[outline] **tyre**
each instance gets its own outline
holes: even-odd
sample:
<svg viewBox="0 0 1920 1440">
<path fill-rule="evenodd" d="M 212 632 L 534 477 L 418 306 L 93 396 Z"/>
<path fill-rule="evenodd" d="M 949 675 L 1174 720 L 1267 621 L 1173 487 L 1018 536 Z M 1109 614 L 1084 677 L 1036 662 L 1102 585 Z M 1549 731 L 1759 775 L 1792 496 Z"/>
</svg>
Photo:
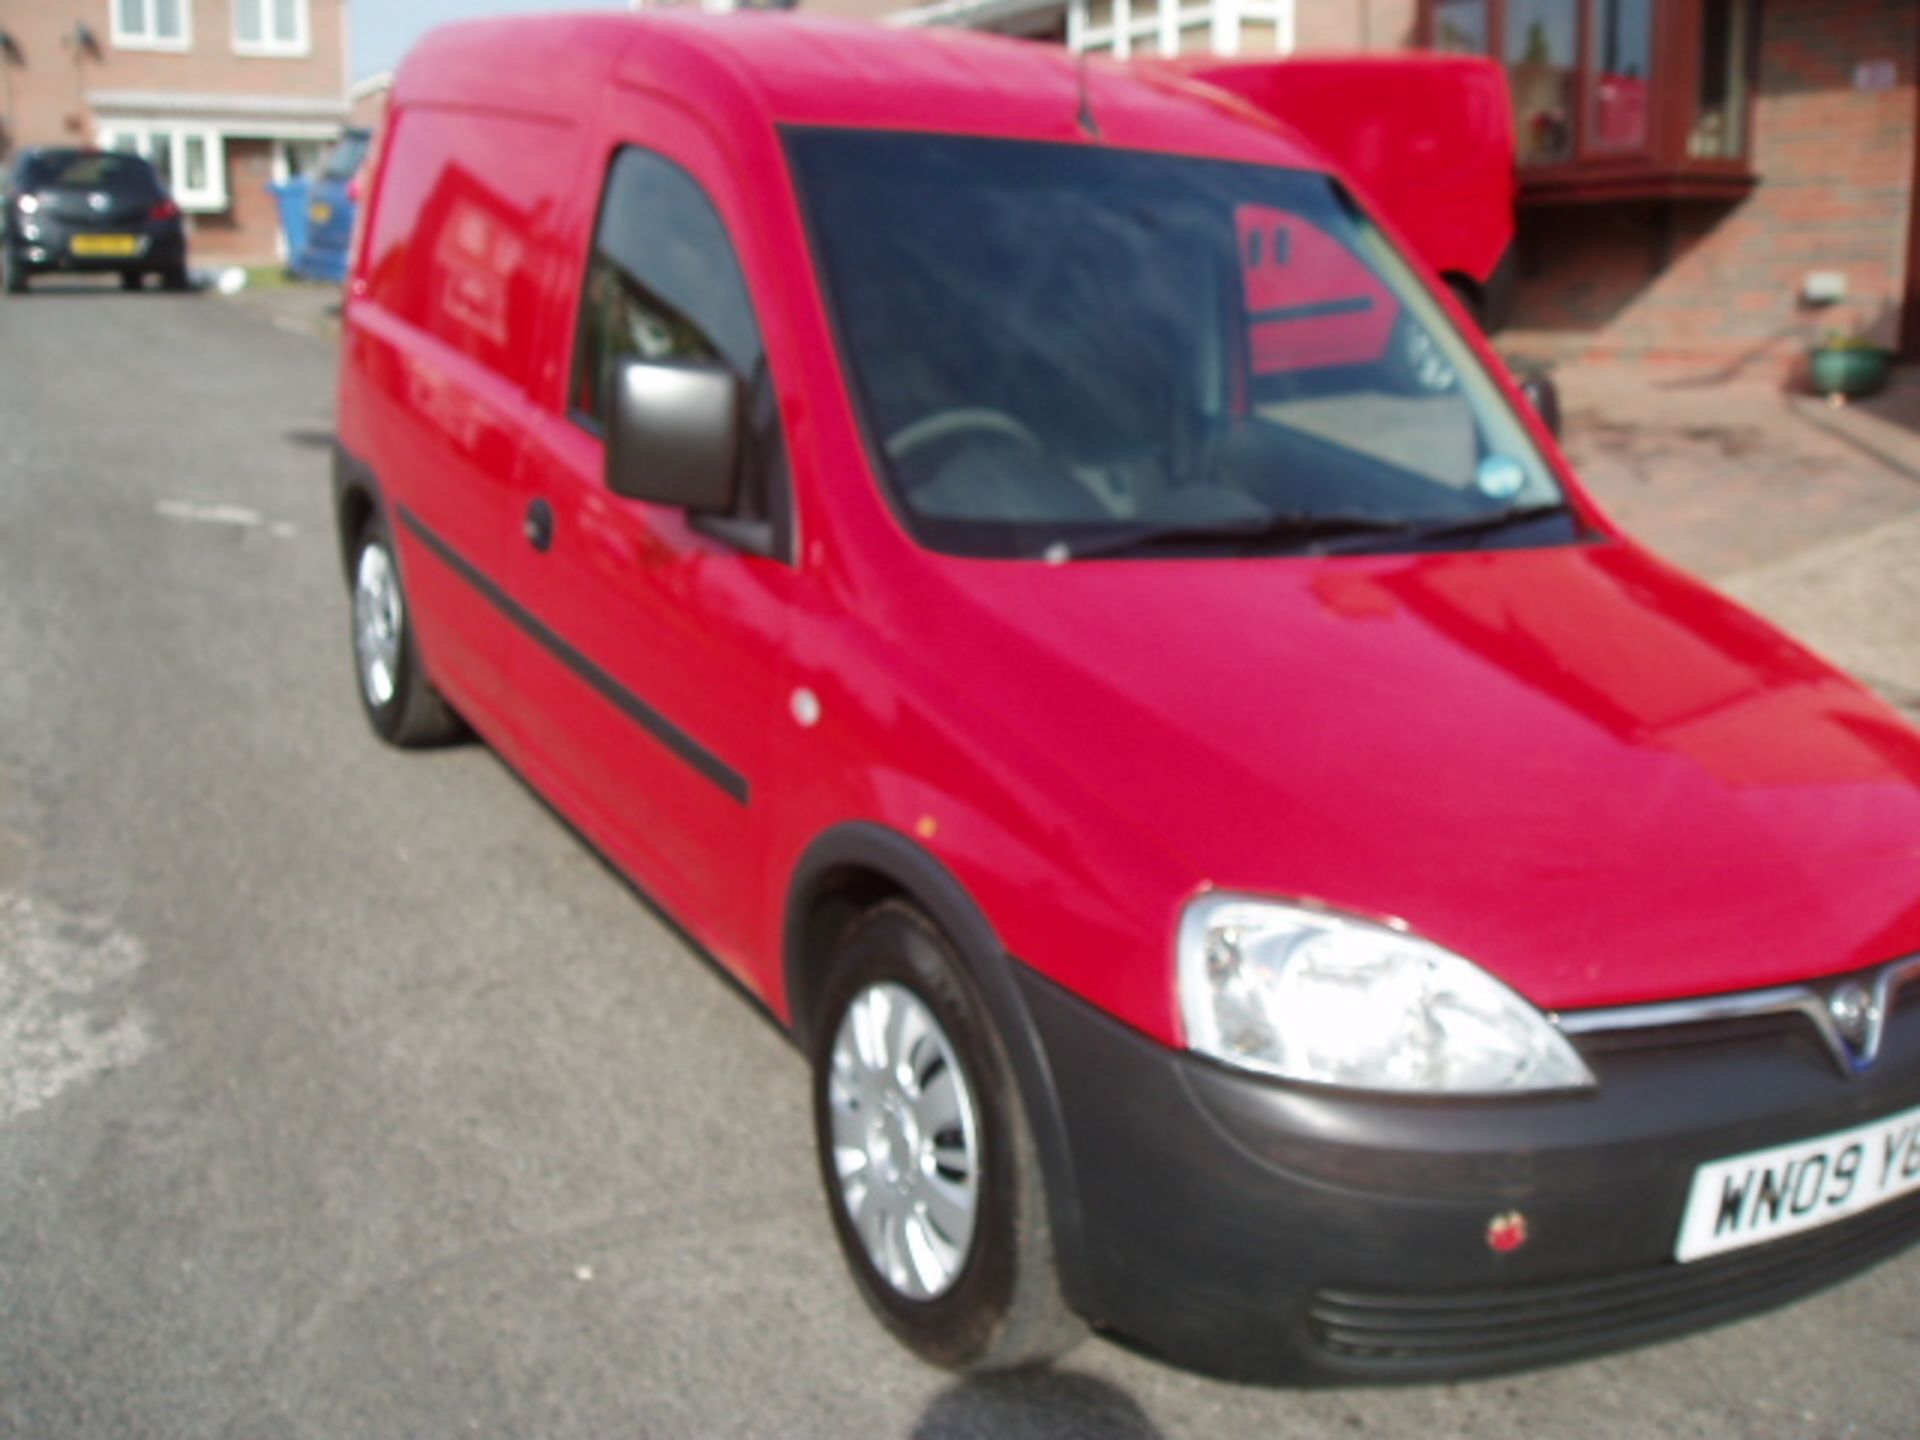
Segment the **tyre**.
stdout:
<svg viewBox="0 0 1920 1440">
<path fill-rule="evenodd" d="M 0 248 L 0 272 L 4 273 L 4 292 L 11 295 L 19 295 L 27 292 L 29 282 L 26 267 L 16 260 L 10 252 Z"/>
<path fill-rule="evenodd" d="M 188 270 L 184 263 L 161 271 L 163 288 L 168 291 L 181 292 L 190 289 L 190 282 Z"/>
<path fill-rule="evenodd" d="M 356 675 L 361 700 L 372 727 L 381 738 L 401 748 L 442 744 L 458 737 L 463 728 L 455 712 L 430 688 L 420 666 L 397 562 L 383 522 L 375 515 L 364 524 L 355 543 L 352 571 L 352 633 Z"/>
<path fill-rule="evenodd" d="M 1033 1140 L 1000 1043 L 951 943 L 920 911 L 902 902 L 887 902 L 854 922 L 836 949 L 813 1042 L 814 1115 L 821 1172 L 837 1237 L 862 1296 L 885 1325 L 922 1358 L 952 1370 L 1009 1370 L 1056 1358 L 1085 1333 L 1060 1296 L 1043 1183 Z"/>
<path fill-rule="evenodd" d="M 122 271 L 119 277 L 122 291 L 138 291 L 142 289 L 145 275 L 138 271 Z"/>
</svg>

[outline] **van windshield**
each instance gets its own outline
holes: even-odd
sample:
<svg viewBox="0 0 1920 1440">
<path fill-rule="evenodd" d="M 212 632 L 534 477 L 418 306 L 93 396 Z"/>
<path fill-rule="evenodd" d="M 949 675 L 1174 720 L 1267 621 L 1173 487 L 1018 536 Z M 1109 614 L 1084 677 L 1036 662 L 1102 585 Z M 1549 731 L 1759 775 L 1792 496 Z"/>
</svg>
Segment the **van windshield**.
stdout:
<svg viewBox="0 0 1920 1440">
<path fill-rule="evenodd" d="M 897 510 L 920 544 L 966 555 L 1067 557 L 1563 543 L 1581 530 L 1525 429 L 1408 266 L 1330 178 L 1313 172 L 1072 145 L 798 128 L 786 135 L 856 398 Z"/>
</svg>

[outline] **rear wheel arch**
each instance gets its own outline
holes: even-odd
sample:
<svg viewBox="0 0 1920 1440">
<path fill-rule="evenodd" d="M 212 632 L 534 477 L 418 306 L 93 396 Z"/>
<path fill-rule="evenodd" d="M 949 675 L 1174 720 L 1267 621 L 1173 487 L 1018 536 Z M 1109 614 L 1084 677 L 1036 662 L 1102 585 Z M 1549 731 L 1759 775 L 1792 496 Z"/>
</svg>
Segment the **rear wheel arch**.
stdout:
<svg viewBox="0 0 1920 1440">
<path fill-rule="evenodd" d="M 803 1051 L 813 1048 L 813 1030 L 835 948 L 849 926 L 886 901 L 902 900 L 921 910 L 951 943 L 992 1023 L 1010 1067 L 1042 1167 L 1061 1287 L 1070 1306 L 1084 1293 L 1079 1198 L 1064 1119 L 1047 1057 L 1022 995 L 1014 961 L 972 895 L 938 858 L 901 832 L 862 821 L 835 827 L 814 840 L 795 869 L 786 900 L 784 962 L 789 1029 Z"/>
<path fill-rule="evenodd" d="M 335 444 L 334 475 L 336 530 L 343 579 L 351 585 L 355 546 L 368 521 L 376 514 L 385 514 L 378 486 L 371 470 L 365 464 L 355 460 Z"/>
</svg>

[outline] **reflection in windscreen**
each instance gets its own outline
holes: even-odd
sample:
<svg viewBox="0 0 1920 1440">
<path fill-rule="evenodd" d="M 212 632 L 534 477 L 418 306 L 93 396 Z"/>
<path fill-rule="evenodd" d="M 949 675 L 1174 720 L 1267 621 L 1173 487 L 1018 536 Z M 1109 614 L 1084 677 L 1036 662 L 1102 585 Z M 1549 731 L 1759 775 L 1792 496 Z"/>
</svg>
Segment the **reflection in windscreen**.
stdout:
<svg viewBox="0 0 1920 1440">
<path fill-rule="evenodd" d="M 1388 540 L 1403 521 L 1432 527 L 1560 500 L 1544 466 L 1496 391 L 1400 261 L 1323 175 L 1067 145 L 811 130 L 788 135 L 852 377 L 901 511 L 923 543 L 976 554 L 1121 553 L 1130 539 L 1206 550 L 1209 538 L 1288 547 L 1345 528 Z"/>
<path fill-rule="evenodd" d="M 46 152 L 30 165 L 23 181 L 27 188 L 81 188 L 123 193 L 144 194 L 155 190 L 154 172 L 144 160 L 110 152 Z"/>
</svg>

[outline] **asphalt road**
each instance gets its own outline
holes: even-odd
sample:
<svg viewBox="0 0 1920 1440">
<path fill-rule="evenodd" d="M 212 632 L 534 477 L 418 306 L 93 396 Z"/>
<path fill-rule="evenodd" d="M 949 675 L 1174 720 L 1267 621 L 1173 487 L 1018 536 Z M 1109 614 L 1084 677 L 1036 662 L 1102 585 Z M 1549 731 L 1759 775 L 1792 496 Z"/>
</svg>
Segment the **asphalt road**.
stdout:
<svg viewBox="0 0 1920 1440">
<path fill-rule="evenodd" d="M 843 1273 L 816 1190 L 799 1057 L 483 748 L 402 757 L 374 743 L 355 706 L 326 498 L 333 350 L 216 299 L 47 288 L 0 305 L 0 1435 L 25 1437 L 718 1437 L 1261 1437 L 1914 1436 L 1920 1254 L 1772 1316 L 1620 1357 L 1494 1382 L 1406 1389 L 1290 1392 L 1201 1381 L 1095 1339 L 1050 1375 L 970 1383 L 921 1367 L 872 1324 Z"/>
</svg>

